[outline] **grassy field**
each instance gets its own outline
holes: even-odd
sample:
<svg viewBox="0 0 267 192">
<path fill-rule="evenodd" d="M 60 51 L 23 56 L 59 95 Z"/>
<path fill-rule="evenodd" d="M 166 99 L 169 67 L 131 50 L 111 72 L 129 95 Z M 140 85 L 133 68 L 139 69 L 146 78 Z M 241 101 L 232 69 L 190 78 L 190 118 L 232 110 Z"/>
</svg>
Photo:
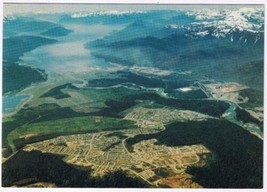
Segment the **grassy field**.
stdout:
<svg viewBox="0 0 267 192">
<path fill-rule="evenodd" d="M 146 92 L 143 90 L 136 90 L 128 89 L 124 87 L 116 87 L 118 88 L 104 89 L 97 89 L 91 88 L 80 90 L 78 91 L 81 93 L 85 95 L 86 95 L 92 99 L 93 99 L 96 101 L 104 101 L 114 99 L 119 100 L 125 96 L 131 95 L 134 94 Z"/>
<path fill-rule="evenodd" d="M 48 137 L 62 135 L 66 135 L 70 134 L 91 132 L 109 130 L 115 130 L 122 129 L 135 128 L 134 122 L 126 120 L 116 118 L 102 117 L 87 116 L 85 117 L 80 117 L 68 118 L 51 121 L 47 121 L 25 125 L 14 130 L 7 136 L 8 143 L 14 151 L 18 147 L 22 147 L 24 144 L 34 142 L 37 138 L 47 139 L 46 136 Z"/>
</svg>

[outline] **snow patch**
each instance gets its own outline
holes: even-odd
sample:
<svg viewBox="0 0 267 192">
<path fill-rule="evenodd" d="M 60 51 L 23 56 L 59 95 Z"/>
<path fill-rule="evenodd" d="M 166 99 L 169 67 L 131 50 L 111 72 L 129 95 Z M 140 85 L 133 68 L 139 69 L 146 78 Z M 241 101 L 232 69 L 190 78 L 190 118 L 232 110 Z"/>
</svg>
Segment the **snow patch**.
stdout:
<svg viewBox="0 0 267 192">
<path fill-rule="evenodd" d="M 175 24 L 171 24 L 167 26 L 167 28 L 176 29 L 180 28 L 179 27 L 179 25 Z"/>
<path fill-rule="evenodd" d="M 187 12 L 186 15 L 191 16 L 195 16 L 195 19 L 198 20 L 203 20 L 214 19 L 221 16 L 220 13 L 221 12 L 217 9 L 194 9 L 194 10 Z"/>
<path fill-rule="evenodd" d="M 200 31 L 196 33 L 195 34 L 195 35 L 203 37 L 209 34 L 210 33 L 206 30 L 207 31 Z"/>
</svg>

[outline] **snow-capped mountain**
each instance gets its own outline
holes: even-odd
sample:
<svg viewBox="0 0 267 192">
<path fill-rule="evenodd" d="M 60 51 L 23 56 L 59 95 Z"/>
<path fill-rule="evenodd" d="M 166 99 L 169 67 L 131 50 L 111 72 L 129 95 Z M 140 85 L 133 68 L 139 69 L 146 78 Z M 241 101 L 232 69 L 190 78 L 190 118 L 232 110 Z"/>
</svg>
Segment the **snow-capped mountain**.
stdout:
<svg viewBox="0 0 267 192">
<path fill-rule="evenodd" d="M 264 25 L 264 10 L 257 8 L 242 8 L 233 10 L 227 9 L 198 9 L 184 12 L 187 17 L 192 17 L 196 20 L 192 22 L 185 25 L 181 25 L 173 23 L 165 26 L 167 28 L 171 30 L 178 31 L 185 30 L 185 36 L 193 38 L 202 38 L 206 36 L 210 36 L 218 38 L 228 38 L 230 42 L 248 43 L 255 44 L 261 39 L 263 39 Z"/>
<path fill-rule="evenodd" d="M 120 16 L 134 14 L 141 14 L 146 12 L 144 11 L 122 11 L 114 10 L 110 10 L 108 11 L 104 11 L 88 12 L 77 12 L 72 14 L 71 17 L 74 18 L 90 17 L 93 16 Z"/>
</svg>

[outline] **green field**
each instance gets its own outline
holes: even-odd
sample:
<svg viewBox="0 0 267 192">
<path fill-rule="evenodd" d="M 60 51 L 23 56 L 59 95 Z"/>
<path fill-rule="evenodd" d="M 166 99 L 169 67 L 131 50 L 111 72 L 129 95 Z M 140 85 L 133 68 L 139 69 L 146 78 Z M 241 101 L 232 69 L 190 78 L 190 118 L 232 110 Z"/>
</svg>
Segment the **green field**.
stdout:
<svg viewBox="0 0 267 192">
<path fill-rule="evenodd" d="M 101 117 L 88 116 L 84 117 L 80 117 L 68 118 L 51 121 L 47 121 L 25 125 L 14 130 L 7 136 L 8 144 L 12 147 L 13 151 L 17 148 L 21 147 L 27 143 L 31 143 L 35 141 L 49 138 L 53 136 L 73 134 L 78 133 L 82 133 L 100 131 L 115 130 L 132 128 L 136 128 L 133 121 L 126 120 L 115 118 L 105 117 Z"/>
</svg>

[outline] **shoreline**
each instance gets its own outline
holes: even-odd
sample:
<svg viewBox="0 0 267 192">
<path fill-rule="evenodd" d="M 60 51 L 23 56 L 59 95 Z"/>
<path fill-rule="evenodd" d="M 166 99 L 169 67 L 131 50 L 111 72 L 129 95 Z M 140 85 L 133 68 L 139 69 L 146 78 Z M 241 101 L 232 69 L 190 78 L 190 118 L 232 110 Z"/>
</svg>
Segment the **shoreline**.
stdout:
<svg viewBox="0 0 267 192">
<path fill-rule="evenodd" d="M 6 113 L 2 112 L 2 117 L 3 119 L 7 117 L 9 117 L 15 114 L 26 104 L 33 98 L 33 95 L 31 94 L 22 94 L 18 93 L 15 95 L 29 96 L 29 98 L 18 103 L 18 104 L 13 112 L 10 112 Z"/>
</svg>

